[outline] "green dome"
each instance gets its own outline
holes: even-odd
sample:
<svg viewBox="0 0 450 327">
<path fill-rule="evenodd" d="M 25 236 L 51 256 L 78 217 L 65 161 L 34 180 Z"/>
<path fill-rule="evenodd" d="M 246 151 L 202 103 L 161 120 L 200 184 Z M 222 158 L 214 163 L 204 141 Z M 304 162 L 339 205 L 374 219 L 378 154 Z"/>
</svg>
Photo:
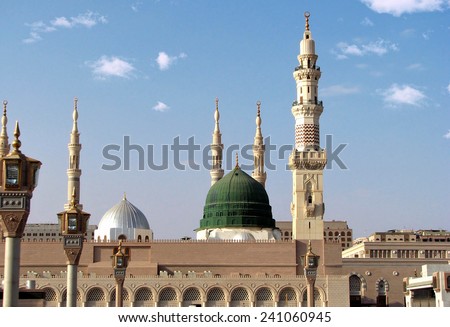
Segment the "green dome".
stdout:
<svg viewBox="0 0 450 327">
<path fill-rule="evenodd" d="M 269 203 L 269 199 L 265 189 L 260 183 L 243 171 L 238 166 L 233 170 L 213 185 L 210 189 L 206 198 L 203 215 L 200 224 L 199 230 L 215 228 L 244 227 L 275 228 L 275 221 L 272 217 L 271 207 Z"/>
</svg>

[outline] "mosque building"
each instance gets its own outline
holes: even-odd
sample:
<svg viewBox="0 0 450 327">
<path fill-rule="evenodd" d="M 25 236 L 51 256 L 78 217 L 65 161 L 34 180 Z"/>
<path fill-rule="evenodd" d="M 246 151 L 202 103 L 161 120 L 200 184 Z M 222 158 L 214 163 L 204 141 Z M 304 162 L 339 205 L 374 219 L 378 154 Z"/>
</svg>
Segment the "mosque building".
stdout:
<svg viewBox="0 0 450 327">
<path fill-rule="evenodd" d="M 447 264 L 450 257 L 450 233 L 441 230 L 438 238 L 435 232 L 428 238 L 445 240 L 425 242 L 415 233 L 390 232 L 362 240 L 353 246 L 352 231 L 345 221 L 324 221 L 323 172 L 327 162 L 326 151 L 320 145 L 320 117 L 324 109 L 323 104 L 319 99 L 319 81 L 321 74 L 309 21 L 309 13 L 305 13 L 305 30 L 300 43 L 299 64 L 293 71 L 297 94 L 291 109 L 295 122 L 295 146 L 288 162 L 293 175 L 291 211 L 292 222 L 275 221 L 265 185 L 267 175 L 264 169 L 264 146 L 262 132 L 261 104 L 257 102 L 256 129 L 253 146 L 254 168 L 250 176 L 241 169 L 237 157 L 234 169 L 225 174 L 222 165 L 222 153 L 224 146 L 221 139 L 219 106 L 216 98 L 211 149 L 212 159 L 211 186 L 207 194 L 195 240 L 159 240 L 154 238 L 150 223 L 142 212 L 124 196 L 122 200 L 106 212 L 97 226 L 89 226 L 78 266 L 77 306 L 115 306 L 116 291 L 111 260 L 119 240 L 128 251 L 129 259 L 122 297 L 125 306 L 307 306 L 309 280 L 305 274 L 305 256 L 312 251 L 318 256 L 317 276 L 311 293 L 317 306 L 405 306 L 405 294 L 410 304 L 414 289 L 405 290 L 403 280 L 416 274 L 424 264 Z M 38 306 L 65 306 L 67 301 L 67 269 L 60 228 L 57 224 L 33 224 L 26 227 L 21 244 L 20 284 L 43 292 L 44 297 Z M 75 205 L 79 210 L 84 209 L 78 198 L 82 190 L 80 162 L 81 148 L 78 126 L 78 107 L 75 99 L 73 114 L 73 126 L 69 142 L 68 198 L 65 211 Z M 7 121 L 5 104 L 0 137 L 0 157 L 10 152 L 6 128 Z M 0 279 L 3 279 L 5 250 L 0 238 Z M 433 303 L 432 292 L 422 292 L 416 296 L 427 296 L 421 303 Z"/>
</svg>

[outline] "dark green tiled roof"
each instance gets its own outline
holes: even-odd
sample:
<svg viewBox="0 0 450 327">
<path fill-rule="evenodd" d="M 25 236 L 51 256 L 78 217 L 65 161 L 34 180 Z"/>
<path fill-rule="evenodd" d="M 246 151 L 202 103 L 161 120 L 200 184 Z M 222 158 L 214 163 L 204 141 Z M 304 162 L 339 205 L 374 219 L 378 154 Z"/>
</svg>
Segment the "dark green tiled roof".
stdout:
<svg viewBox="0 0 450 327">
<path fill-rule="evenodd" d="M 203 217 L 200 222 L 200 227 L 198 230 L 214 228 L 233 227 L 248 227 L 271 228 L 275 228 L 275 222 L 273 218 L 268 196 L 263 186 L 253 178 L 243 171 L 237 166 L 234 170 L 229 173 L 211 187 L 208 193 L 205 203 Z"/>
</svg>

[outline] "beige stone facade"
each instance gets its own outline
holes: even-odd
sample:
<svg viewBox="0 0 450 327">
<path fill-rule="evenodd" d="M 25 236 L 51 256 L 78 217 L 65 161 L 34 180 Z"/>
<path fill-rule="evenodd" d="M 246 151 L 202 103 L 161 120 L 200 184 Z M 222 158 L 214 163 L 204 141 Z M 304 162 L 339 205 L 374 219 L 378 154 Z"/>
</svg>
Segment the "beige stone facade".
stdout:
<svg viewBox="0 0 450 327">
<path fill-rule="evenodd" d="M 137 242 L 125 242 L 124 246 L 129 249 L 130 258 L 125 285 L 125 304 L 131 306 L 184 306 L 191 305 L 214 306 L 301 306 L 306 304 L 306 288 L 307 282 L 303 270 L 301 255 L 305 253 L 307 244 L 299 241 L 247 242 L 219 241 L 169 241 Z M 63 306 L 65 301 L 66 279 L 66 259 L 61 242 L 22 242 L 21 273 L 21 286 L 25 288 L 28 281 L 34 281 L 36 288 L 46 292 L 46 306 Z M 115 286 L 111 258 L 116 243 L 85 242 L 78 269 L 78 280 L 79 306 L 108 306 L 114 303 Z M 338 243 L 325 244 L 317 240 L 312 246 L 322 258 L 315 287 L 316 306 L 349 306 L 348 277 L 339 274 L 341 267 L 336 265 L 340 260 L 340 249 Z M 0 276 L 3 269 L 4 247 L 0 245 Z"/>
<path fill-rule="evenodd" d="M 275 241 L 258 242 L 252 241 L 236 242 L 230 241 L 160 240 L 147 243 L 127 241 L 123 244 L 130 249 L 130 258 L 125 285 L 125 306 L 176 306 L 193 305 L 216 306 L 301 306 L 305 305 L 306 285 L 301 256 L 306 252 L 307 241 Z M 403 278 L 419 275 L 424 264 L 447 264 L 449 259 L 450 243 L 408 242 L 365 242 L 342 252 L 340 241 L 312 241 L 314 252 L 320 256 L 316 289 L 316 305 L 331 306 L 405 306 Z M 21 242 L 21 287 L 26 288 L 27 281 L 34 281 L 36 289 L 46 291 L 45 306 L 64 306 L 66 285 L 66 259 L 61 242 L 25 242 Z M 85 243 L 78 270 L 79 306 L 113 306 L 115 290 L 111 257 L 116 243 L 99 243 L 90 241 Z M 343 253 L 372 253 L 375 245 L 388 249 L 412 248 L 419 245 L 431 253 L 447 253 L 443 258 L 422 256 L 414 258 L 354 256 L 342 258 Z M 3 278 L 4 246 L 0 241 L 0 278 Z"/>
</svg>

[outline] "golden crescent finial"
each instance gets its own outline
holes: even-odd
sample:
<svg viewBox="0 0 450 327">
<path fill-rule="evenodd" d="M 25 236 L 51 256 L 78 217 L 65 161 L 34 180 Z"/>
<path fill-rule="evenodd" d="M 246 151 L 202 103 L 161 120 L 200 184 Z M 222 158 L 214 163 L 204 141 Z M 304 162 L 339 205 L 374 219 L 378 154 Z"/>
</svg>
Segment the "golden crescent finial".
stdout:
<svg viewBox="0 0 450 327">
<path fill-rule="evenodd" d="M 257 115 L 259 118 L 260 114 L 260 111 L 261 101 L 258 100 L 256 103 L 257 107 Z"/>
<path fill-rule="evenodd" d="M 3 115 L 6 116 L 7 106 L 8 102 L 9 101 L 5 100 L 3 102 Z"/>
<path fill-rule="evenodd" d="M 306 11 L 304 14 L 305 20 L 306 20 L 305 25 L 305 30 L 309 31 L 309 22 L 310 12 Z"/>
</svg>

